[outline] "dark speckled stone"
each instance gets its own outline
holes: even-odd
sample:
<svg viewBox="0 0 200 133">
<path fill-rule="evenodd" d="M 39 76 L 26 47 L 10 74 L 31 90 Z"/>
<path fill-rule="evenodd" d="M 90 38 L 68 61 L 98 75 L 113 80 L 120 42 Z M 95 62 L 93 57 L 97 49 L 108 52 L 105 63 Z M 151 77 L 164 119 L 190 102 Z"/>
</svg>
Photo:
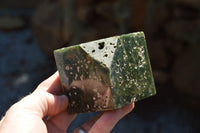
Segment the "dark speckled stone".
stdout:
<svg viewBox="0 0 200 133">
<path fill-rule="evenodd" d="M 79 113 L 100 111 L 116 109 L 128 104 L 134 102 L 138 101 L 156 94 L 156 92 L 152 73 L 146 45 L 145 37 L 143 32 L 138 32 L 119 36 L 112 37 L 95 41 L 73 46 L 60 49 L 54 51 L 56 62 L 63 88 L 64 93 L 69 97 L 69 102 L 68 111 L 71 113 Z"/>
</svg>

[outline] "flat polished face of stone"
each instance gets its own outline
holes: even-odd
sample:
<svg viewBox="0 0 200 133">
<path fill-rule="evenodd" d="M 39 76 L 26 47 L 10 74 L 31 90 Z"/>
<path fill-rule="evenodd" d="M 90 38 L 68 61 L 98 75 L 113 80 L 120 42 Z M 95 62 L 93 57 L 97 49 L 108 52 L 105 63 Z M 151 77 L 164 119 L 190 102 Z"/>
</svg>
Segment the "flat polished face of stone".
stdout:
<svg viewBox="0 0 200 133">
<path fill-rule="evenodd" d="M 138 32 L 117 36 L 116 36 L 69 47 L 59 49 L 54 51 L 54 54 L 61 81 L 63 88 L 64 93 L 69 97 L 69 102 L 68 111 L 71 113 L 79 113 L 100 111 L 116 109 L 133 102 L 135 102 L 151 96 L 155 95 L 156 93 L 154 82 L 149 59 L 148 54 L 144 33 L 142 32 Z"/>
</svg>

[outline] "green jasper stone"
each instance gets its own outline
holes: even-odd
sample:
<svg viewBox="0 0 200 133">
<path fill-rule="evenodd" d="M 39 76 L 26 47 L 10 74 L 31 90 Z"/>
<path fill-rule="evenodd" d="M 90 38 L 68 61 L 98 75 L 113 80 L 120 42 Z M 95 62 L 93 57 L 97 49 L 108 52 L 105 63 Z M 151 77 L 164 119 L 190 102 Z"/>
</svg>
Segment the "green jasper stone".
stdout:
<svg viewBox="0 0 200 133">
<path fill-rule="evenodd" d="M 147 49 L 144 33 L 142 32 L 137 32 L 119 36 L 109 37 L 111 38 L 102 39 L 73 46 L 59 49 L 54 51 L 54 54 L 56 62 L 64 92 L 69 98 L 68 113 L 79 113 L 101 111 L 110 110 L 120 108 L 125 105 L 132 103 L 151 96 L 156 94 L 154 82 Z"/>
</svg>

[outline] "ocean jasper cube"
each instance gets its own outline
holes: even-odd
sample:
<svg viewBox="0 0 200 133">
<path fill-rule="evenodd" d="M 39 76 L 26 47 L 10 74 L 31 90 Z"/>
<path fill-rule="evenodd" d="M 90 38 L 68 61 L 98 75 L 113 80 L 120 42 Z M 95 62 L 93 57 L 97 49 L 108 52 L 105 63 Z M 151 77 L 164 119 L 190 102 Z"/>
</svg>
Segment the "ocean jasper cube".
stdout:
<svg viewBox="0 0 200 133">
<path fill-rule="evenodd" d="M 101 111 L 110 110 L 116 109 L 126 105 L 143 99 L 152 96 L 156 94 L 154 82 L 147 49 L 144 33 L 142 32 L 132 33 L 98 40 L 64 48 L 59 49 L 54 51 L 54 54 L 61 81 L 63 88 L 63 92 L 67 95 L 69 99 L 69 103 L 68 108 L 69 113 L 80 113 Z"/>
</svg>

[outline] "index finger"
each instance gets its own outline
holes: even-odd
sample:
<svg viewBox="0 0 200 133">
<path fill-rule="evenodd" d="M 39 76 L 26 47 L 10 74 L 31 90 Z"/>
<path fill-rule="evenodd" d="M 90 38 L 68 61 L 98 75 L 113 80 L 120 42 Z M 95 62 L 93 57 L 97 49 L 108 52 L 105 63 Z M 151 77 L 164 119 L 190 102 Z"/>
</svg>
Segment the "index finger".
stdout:
<svg viewBox="0 0 200 133">
<path fill-rule="evenodd" d="M 58 71 L 57 70 L 54 74 L 47 79 L 45 80 L 41 83 L 39 85 L 36 89 L 35 91 L 45 91 L 50 93 L 55 94 L 57 95 L 62 94 L 62 86 L 60 80 Z"/>
</svg>

